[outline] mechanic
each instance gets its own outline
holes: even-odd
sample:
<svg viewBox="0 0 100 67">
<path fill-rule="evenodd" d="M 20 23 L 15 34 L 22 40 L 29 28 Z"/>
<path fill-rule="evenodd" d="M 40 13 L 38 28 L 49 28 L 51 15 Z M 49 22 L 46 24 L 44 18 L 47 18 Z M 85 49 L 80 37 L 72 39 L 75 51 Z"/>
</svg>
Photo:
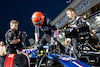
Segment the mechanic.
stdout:
<svg viewBox="0 0 100 67">
<path fill-rule="evenodd" d="M 21 34 L 18 36 L 17 37 L 18 33 L 16 31 L 18 30 L 18 26 L 19 22 L 16 20 L 11 20 L 10 23 L 10 29 L 6 32 L 5 36 L 5 40 L 7 45 L 7 54 L 14 53 L 19 53 L 19 52 L 23 47 L 22 43 L 22 39 Z"/>
<path fill-rule="evenodd" d="M 96 35 L 96 31 L 97 30 L 93 29 L 92 28 L 91 33 L 90 43 L 94 48 L 99 49 L 99 45 L 98 44 L 99 40 L 97 36 Z"/>
<path fill-rule="evenodd" d="M 68 8 L 66 11 L 66 13 L 69 18 L 70 19 L 68 24 L 69 30 L 69 34 L 64 35 L 66 36 L 66 38 L 70 38 L 67 36 L 71 36 L 71 39 L 73 47 L 73 55 L 76 59 L 77 58 L 76 49 L 78 46 L 78 33 L 77 33 L 80 28 L 82 32 L 83 31 L 86 29 L 83 27 L 88 27 L 88 25 L 87 25 L 85 20 L 81 17 L 80 16 L 76 16 L 75 9 L 71 8 Z M 68 39 L 64 39 L 66 40 Z M 81 29 L 82 28 L 84 29 Z"/>
<path fill-rule="evenodd" d="M 55 25 L 51 25 L 51 20 L 46 17 L 40 12 L 34 12 L 31 19 L 32 19 L 32 21 L 35 27 L 35 37 L 36 43 L 39 43 L 40 43 L 40 50 L 40 54 L 43 55 L 42 52 L 43 54 L 43 45 L 45 45 L 51 41 L 52 33 L 53 31 L 54 33 L 54 40 L 55 38 L 56 40 L 58 31 Z M 39 29 L 44 32 L 44 34 L 40 41 L 40 42 L 39 41 Z M 63 49 L 65 48 L 61 45 L 60 41 L 59 44 L 62 54 L 64 51 Z"/>
</svg>

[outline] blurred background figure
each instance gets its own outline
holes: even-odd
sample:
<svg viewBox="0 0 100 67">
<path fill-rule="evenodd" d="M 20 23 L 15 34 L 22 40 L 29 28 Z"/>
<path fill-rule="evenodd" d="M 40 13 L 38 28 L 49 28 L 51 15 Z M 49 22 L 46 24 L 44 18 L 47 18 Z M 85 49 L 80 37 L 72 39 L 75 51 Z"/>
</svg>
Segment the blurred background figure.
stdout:
<svg viewBox="0 0 100 67">
<path fill-rule="evenodd" d="M 96 35 L 96 31 L 97 30 L 93 29 L 90 31 L 92 32 L 90 42 L 94 48 L 99 48 L 98 41 L 99 43 L 99 40 L 97 36 Z"/>
<path fill-rule="evenodd" d="M 4 63 L 4 60 L 6 56 L 6 46 L 4 45 L 4 41 L 0 41 L 0 67 L 3 67 Z"/>
<path fill-rule="evenodd" d="M 95 29 L 96 31 L 96 36 L 97 36 L 99 40 L 99 45 L 100 43 L 100 24 L 98 24 Z"/>
<path fill-rule="evenodd" d="M 92 21 L 92 26 L 95 30 L 96 31 L 95 35 L 97 36 L 99 40 L 99 45 L 100 43 L 100 15 L 97 16 L 93 18 L 92 17 L 91 23 Z"/>
<path fill-rule="evenodd" d="M 6 55 L 6 46 L 5 46 L 3 41 L 1 41 L 0 44 L 0 56 Z"/>
</svg>

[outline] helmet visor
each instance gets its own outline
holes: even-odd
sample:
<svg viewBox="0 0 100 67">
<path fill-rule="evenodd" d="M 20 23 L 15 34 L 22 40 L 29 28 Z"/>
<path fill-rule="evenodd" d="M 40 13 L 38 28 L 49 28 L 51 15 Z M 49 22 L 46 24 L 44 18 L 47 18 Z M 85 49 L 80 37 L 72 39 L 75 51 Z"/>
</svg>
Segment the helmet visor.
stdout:
<svg viewBox="0 0 100 67">
<path fill-rule="evenodd" d="M 41 20 L 38 22 L 33 23 L 34 25 L 39 26 L 42 22 L 42 20 Z"/>
</svg>

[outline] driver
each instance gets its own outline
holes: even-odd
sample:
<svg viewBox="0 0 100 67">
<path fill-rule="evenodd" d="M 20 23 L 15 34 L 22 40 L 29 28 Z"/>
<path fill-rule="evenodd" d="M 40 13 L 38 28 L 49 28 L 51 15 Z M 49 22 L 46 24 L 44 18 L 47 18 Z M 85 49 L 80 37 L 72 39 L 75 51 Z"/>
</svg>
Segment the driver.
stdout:
<svg viewBox="0 0 100 67">
<path fill-rule="evenodd" d="M 45 45 L 51 41 L 52 32 L 54 32 L 54 39 L 58 38 L 57 37 L 57 33 L 58 33 L 56 26 L 55 28 L 55 25 L 51 25 L 51 20 L 46 17 L 40 12 L 34 12 L 31 18 L 33 23 L 35 27 L 35 37 L 36 43 L 39 43 L 39 28 L 42 32 L 43 31 L 44 34 L 40 41 L 40 54 L 43 55 L 43 45 Z M 60 48 L 61 50 L 62 48 L 61 52 L 64 52 L 63 48 L 61 44 L 59 44 Z"/>
</svg>

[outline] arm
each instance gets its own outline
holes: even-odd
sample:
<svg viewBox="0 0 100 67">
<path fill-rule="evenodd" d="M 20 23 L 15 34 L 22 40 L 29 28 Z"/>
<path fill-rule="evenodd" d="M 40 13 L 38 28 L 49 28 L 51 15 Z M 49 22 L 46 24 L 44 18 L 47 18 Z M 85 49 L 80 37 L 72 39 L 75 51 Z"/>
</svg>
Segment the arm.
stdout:
<svg viewBox="0 0 100 67">
<path fill-rule="evenodd" d="M 65 45 L 68 45 L 68 42 L 66 37 L 65 40 Z"/>
<path fill-rule="evenodd" d="M 55 30 L 54 33 L 54 38 L 57 38 L 58 34 L 58 30 Z"/>
<path fill-rule="evenodd" d="M 39 28 L 37 27 L 35 27 L 35 39 L 36 43 L 39 42 Z"/>
<path fill-rule="evenodd" d="M 78 21 L 77 25 L 79 29 L 80 28 L 85 27 L 89 27 L 86 23 L 86 22 L 83 18 L 79 18 Z"/>
<path fill-rule="evenodd" d="M 51 20 L 47 18 L 47 25 L 50 25 L 51 27 L 54 31 L 54 38 L 57 38 L 58 34 L 58 30 L 57 30 L 56 26 L 51 24 L 53 22 Z"/>
<path fill-rule="evenodd" d="M 3 46 L 3 55 L 6 55 L 6 46 Z"/>
<path fill-rule="evenodd" d="M 58 34 L 58 31 L 55 25 L 53 25 L 52 28 L 54 31 L 54 38 L 57 38 Z"/>
<path fill-rule="evenodd" d="M 7 42 L 8 40 L 9 44 L 16 44 L 20 42 L 20 39 L 17 39 L 13 40 L 14 35 L 13 34 L 12 32 L 9 32 L 7 38 Z"/>
<path fill-rule="evenodd" d="M 22 40 L 19 39 L 15 39 L 17 40 L 13 40 L 9 43 L 12 44 L 16 44 L 20 42 Z"/>
</svg>

